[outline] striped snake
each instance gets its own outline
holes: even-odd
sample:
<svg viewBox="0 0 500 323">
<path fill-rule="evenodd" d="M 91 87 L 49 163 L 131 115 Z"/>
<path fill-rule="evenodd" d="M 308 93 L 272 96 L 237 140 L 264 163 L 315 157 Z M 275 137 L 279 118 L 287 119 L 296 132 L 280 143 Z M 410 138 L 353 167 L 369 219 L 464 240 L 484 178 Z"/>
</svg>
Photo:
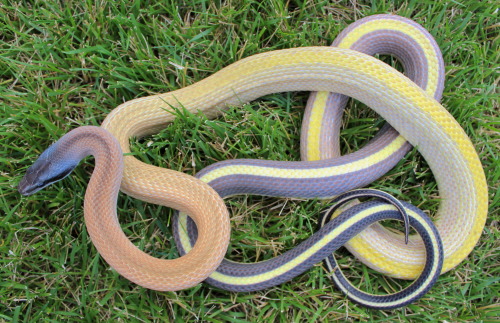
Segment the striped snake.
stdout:
<svg viewBox="0 0 500 323">
<path fill-rule="evenodd" d="M 29 170 L 19 186 L 20 192 L 27 195 L 66 176 L 85 154 L 96 154 L 96 167 L 85 197 L 85 218 L 92 240 L 103 257 L 123 276 L 145 287 L 158 290 L 177 290 L 192 287 L 210 276 L 209 281 L 232 290 L 247 290 L 240 274 L 225 275 L 215 270 L 223 259 L 229 240 L 229 223 L 227 209 L 219 195 L 258 194 L 287 197 L 328 198 L 367 184 L 384 174 L 411 148 L 406 140 L 418 149 L 428 163 L 437 181 L 441 200 L 435 223 L 442 240 L 444 256 L 442 271 L 451 270 L 468 255 L 478 240 L 485 222 L 487 209 L 487 189 L 483 170 L 470 140 L 455 120 L 432 96 L 439 98 L 442 90 L 443 69 L 439 51 L 433 39 L 418 25 L 401 17 L 380 15 L 361 20 L 342 34 L 334 47 L 306 47 L 267 52 L 243 59 L 198 82 L 180 90 L 125 102 L 110 113 L 102 125 L 116 140 L 99 128 L 89 127 L 65 137 L 49 148 Z M 201 172 L 194 178 L 182 173 L 145 164 L 130 155 L 129 139 L 157 133 L 175 118 L 170 109 L 182 107 L 190 111 L 201 111 L 211 118 L 219 115 L 225 107 L 237 105 L 271 93 L 300 90 L 319 91 L 310 101 L 303 124 L 302 153 L 303 162 L 280 162 L 256 160 L 235 160 L 216 163 Z M 410 279 L 422 275 L 405 293 L 382 299 L 362 293 L 336 274 L 334 279 L 353 300 L 374 308 L 391 308 L 403 305 L 421 296 L 430 286 L 440 272 L 439 261 L 431 260 L 439 245 L 436 239 L 411 236 L 407 245 L 401 236 L 387 231 L 380 226 L 372 226 L 348 242 L 349 249 L 368 266 L 391 276 Z M 120 229 L 116 214 L 116 201 L 122 162 L 123 168 L 122 191 L 141 200 L 171 207 L 181 212 L 173 225 L 177 244 L 183 256 L 175 260 L 156 259 L 142 252 L 129 241 Z M 293 268 L 305 265 L 304 259 L 325 257 L 335 249 L 323 250 L 322 245 L 337 247 L 352 236 L 341 233 L 337 227 L 358 231 L 346 223 L 352 221 L 364 228 L 370 223 L 385 218 L 398 218 L 393 205 L 369 202 L 352 207 L 331 221 L 325 221 L 325 226 L 308 240 L 313 244 L 298 258 L 281 257 L 277 271 L 257 264 L 247 267 L 253 285 L 283 282 L 298 273 Z M 338 134 L 344 97 L 324 92 L 338 93 L 355 98 L 371 107 L 393 127 L 385 126 L 373 140 L 358 152 L 339 157 Z M 403 204 L 410 222 L 422 236 L 432 237 L 432 225 L 413 207 Z M 393 54 L 401 60 L 408 75 L 417 85 L 392 68 L 361 52 Z M 336 264 L 329 256 L 326 265 L 333 270 Z M 284 274 L 283 266 L 292 269 L 292 274 Z M 100 159 L 117 166 L 114 171 Z M 120 146 L 125 155 L 122 160 L 117 151 Z M 112 152 L 118 160 L 109 161 Z M 80 138 L 77 146 L 73 137 Z"/>
</svg>

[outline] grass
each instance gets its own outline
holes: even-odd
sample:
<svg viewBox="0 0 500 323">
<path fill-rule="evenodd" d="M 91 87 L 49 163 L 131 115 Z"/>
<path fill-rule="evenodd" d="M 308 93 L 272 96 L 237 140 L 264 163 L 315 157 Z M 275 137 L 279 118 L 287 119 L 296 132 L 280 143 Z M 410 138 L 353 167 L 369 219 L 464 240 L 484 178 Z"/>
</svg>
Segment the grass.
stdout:
<svg viewBox="0 0 500 323">
<path fill-rule="evenodd" d="M 368 320 L 373 321 L 492 321 L 500 318 L 499 275 L 500 165 L 499 161 L 500 125 L 497 88 L 499 55 L 498 8 L 494 1 L 459 0 L 455 1 L 203 1 L 36 1 L 29 3 L 2 0 L 0 7 L 0 173 L 0 321 L 12 322 L 57 321 L 264 321 Z M 443 104 L 464 128 L 478 151 L 489 183 L 490 205 L 487 223 L 476 249 L 455 269 L 441 276 L 437 284 L 424 298 L 405 308 L 391 311 L 372 311 L 355 305 L 333 288 L 320 264 L 288 283 L 256 293 L 231 293 L 212 288 L 205 284 L 180 292 L 156 292 L 139 287 L 119 276 L 98 255 L 86 232 L 82 214 L 84 192 L 93 167 L 92 159 L 87 159 L 70 177 L 29 198 L 21 198 L 15 188 L 25 170 L 48 145 L 70 130 L 81 125 L 98 125 L 113 108 L 130 99 L 173 90 L 191 84 L 244 57 L 269 50 L 312 45 L 329 45 L 336 35 L 352 21 L 376 13 L 394 13 L 416 20 L 433 34 L 443 51 L 447 75 Z M 213 162 L 233 158 L 258 158 L 278 160 L 298 160 L 300 124 L 307 93 L 286 93 L 273 95 L 240 107 L 234 107 L 217 120 L 206 120 L 200 115 L 181 114 L 176 121 L 159 134 L 133 143 L 133 148 L 138 157 L 149 163 L 193 174 Z M 227 256 L 238 261 L 264 260 L 292 248 L 315 232 L 318 213 L 325 205 L 312 201 L 244 196 L 226 200 L 232 216 L 232 242 Z M 136 245 L 156 256 L 177 257 L 170 230 L 170 209 L 144 203 L 121 194 L 119 198 L 119 213 L 123 229 Z M 414 150 L 389 173 L 370 186 L 388 191 L 431 212 L 437 208 L 437 189 L 431 173 L 419 154 Z M 352 104 L 346 114 L 342 136 L 344 153 L 355 151 L 373 136 L 381 122 L 375 114 L 359 104 Z M 365 290 L 390 292 L 408 284 L 381 276 L 362 265 L 345 251 L 339 251 L 341 260 L 352 280 Z"/>
</svg>

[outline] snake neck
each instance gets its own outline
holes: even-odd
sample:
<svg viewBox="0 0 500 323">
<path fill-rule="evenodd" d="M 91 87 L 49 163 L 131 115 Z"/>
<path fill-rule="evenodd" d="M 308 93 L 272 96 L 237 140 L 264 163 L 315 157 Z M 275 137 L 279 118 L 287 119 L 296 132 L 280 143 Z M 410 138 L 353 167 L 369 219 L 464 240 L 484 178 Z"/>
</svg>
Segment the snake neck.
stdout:
<svg viewBox="0 0 500 323">
<path fill-rule="evenodd" d="M 103 208 L 103 205 L 111 205 L 115 206 L 123 171 L 123 161 L 122 152 L 119 144 L 115 137 L 106 130 L 100 127 L 92 126 L 85 126 L 74 129 L 54 144 L 53 151 L 48 158 L 54 165 L 63 167 L 66 164 L 72 164 L 76 166 L 81 160 L 90 155 L 94 156 L 95 162 L 95 166 L 86 191 L 85 198 L 85 206 L 100 212 L 101 213 L 106 209 L 116 210 L 116 207 L 108 208 Z"/>
<path fill-rule="evenodd" d="M 116 202 L 117 198 L 123 171 L 123 162 L 122 151 L 118 142 L 108 131 L 100 127 L 92 126 L 84 126 L 71 131 L 67 136 L 66 141 L 59 143 L 67 148 L 62 150 L 66 150 L 64 158 L 77 160 L 79 161 L 87 156 L 92 155 L 95 160 L 95 166 L 86 191 L 85 198 L 85 215 L 87 218 L 89 212 L 95 215 L 99 215 L 108 210 L 116 217 Z"/>
</svg>

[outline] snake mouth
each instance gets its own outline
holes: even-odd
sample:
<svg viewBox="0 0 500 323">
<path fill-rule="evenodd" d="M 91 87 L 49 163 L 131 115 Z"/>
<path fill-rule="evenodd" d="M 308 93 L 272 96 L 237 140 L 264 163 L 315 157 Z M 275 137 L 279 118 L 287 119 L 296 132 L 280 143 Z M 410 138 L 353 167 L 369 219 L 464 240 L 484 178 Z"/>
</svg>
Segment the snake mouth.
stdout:
<svg viewBox="0 0 500 323">
<path fill-rule="evenodd" d="M 24 177 L 22 178 L 17 187 L 20 194 L 24 196 L 29 196 L 50 185 L 67 177 L 74 169 L 78 164 L 79 161 L 73 160 L 67 160 L 54 162 L 42 157 L 43 153 L 40 158 L 28 169 Z"/>
<path fill-rule="evenodd" d="M 36 185 L 27 180 L 26 176 L 22 178 L 22 179 L 19 183 L 17 188 L 19 193 L 24 196 L 28 196 L 33 194 L 37 192 L 39 190 L 43 188 L 42 186 Z"/>
</svg>

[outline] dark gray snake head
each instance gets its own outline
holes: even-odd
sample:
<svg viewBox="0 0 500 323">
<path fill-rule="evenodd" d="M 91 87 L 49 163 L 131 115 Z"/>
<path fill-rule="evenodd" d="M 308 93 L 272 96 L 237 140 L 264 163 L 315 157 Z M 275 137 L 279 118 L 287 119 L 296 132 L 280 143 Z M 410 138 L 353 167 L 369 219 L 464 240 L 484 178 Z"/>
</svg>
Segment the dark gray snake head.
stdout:
<svg viewBox="0 0 500 323">
<path fill-rule="evenodd" d="M 18 185 L 18 190 L 22 195 L 27 196 L 33 194 L 47 186 L 64 178 L 69 175 L 78 164 L 80 160 L 73 158 L 66 158 L 68 154 L 64 150 L 59 143 L 62 139 L 52 145 L 42 153 L 32 166 L 28 168 L 27 172 Z"/>
</svg>

